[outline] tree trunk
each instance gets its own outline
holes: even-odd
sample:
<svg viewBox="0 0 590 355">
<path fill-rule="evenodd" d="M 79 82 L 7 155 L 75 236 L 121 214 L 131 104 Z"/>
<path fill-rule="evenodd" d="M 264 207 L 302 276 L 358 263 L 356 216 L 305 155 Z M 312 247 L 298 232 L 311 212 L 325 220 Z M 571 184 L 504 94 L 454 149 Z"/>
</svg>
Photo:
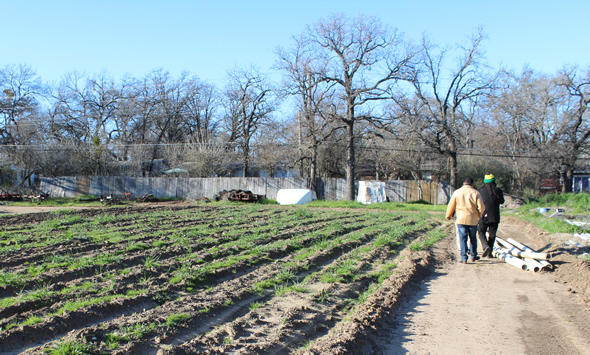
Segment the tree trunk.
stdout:
<svg viewBox="0 0 590 355">
<path fill-rule="evenodd" d="M 245 148 L 244 146 L 243 159 L 243 177 L 248 177 L 249 169 L 249 148 L 247 145 Z"/>
<path fill-rule="evenodd" d="M 352 121 L 347 122 L 347 134 L 348 138 L 347 147 L 346 172 L 346 199 L 350 201 L 355 201 L 355 162 L 354 139 L 354 126 Z"/>
<path fill-rule="evenodd" d="M 449 154 L 450 175 L 450 182 L 451 186 L 455 189 L 457 189 L 458 185 L 457 176 L 458 165 L 457 160 L 457 152 L 453 152 Z"/>
<path fill-rule="evenodd" d="M 564 179 L 563 188 L 562 192 L 571 192 L 573 191 L 572 187 L 574 168 L 569 166 L 566 170 Z"/>
<path fill-rule="evenodd" d="M 299 170 L 300 176 L 305 176 L 304 173 L 304 168 L 303 155 L 304 157 L 303 148 L 303 136 L 302 119 L 301 115 L 303 114 L 299 113 L 298 118 L 298 153 Z"/>
<path fill-rule="evenodd" d="M 318 156 L 317 149 L 317 145 L 312 146 L 312 155 L 311 159 L 309 175 L 311 183 L 310 188 L 311 190 L 316 191 L 317 187 L 317 154 Z"/>
<path fill-rule="evenodd" d="M 519 163 L 518 164 L 517 158 L 512 155 L 511 158 L 514 168 L 514 172 L 516 176 L 516 183 L 513 183 L 515 190 L 521 192 L 523 191 L 522 177 L 521 175 Z"/>
</svg>

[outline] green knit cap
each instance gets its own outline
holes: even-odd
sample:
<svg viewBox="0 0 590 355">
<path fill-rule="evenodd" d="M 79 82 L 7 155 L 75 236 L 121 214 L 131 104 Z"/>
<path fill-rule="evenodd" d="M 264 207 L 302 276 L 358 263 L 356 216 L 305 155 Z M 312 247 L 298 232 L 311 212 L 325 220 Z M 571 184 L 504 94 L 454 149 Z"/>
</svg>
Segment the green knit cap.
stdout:
<svg viewBox="0 0 590 355">
<path fill-rule="evenodd" d="M 485 175 L 484 179 L 484 183 L 491 183 L 496 181 L 496 179 L 494 175 L 492 174 L 488 174 L 486 175 Z"/>
</svg>

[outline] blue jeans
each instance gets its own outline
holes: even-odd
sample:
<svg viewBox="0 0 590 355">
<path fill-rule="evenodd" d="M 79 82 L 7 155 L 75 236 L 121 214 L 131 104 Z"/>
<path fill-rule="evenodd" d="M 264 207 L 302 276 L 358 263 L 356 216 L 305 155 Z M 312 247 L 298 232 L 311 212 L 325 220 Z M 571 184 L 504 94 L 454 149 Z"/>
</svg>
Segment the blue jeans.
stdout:
<svg viewBox="0 0 590 355">
<path fill-rule="evenodd" d="M 463 262 L 468 260 L 467 252 L 468 248 L 467 243 L 468 237 L 470 245 L 469 252 L 473 261 L 477 255 L 477 225 L 474 226 L 458 224 L 459 234 L 460 238 L 461 252 L 461 257 Z"/>
</svg>

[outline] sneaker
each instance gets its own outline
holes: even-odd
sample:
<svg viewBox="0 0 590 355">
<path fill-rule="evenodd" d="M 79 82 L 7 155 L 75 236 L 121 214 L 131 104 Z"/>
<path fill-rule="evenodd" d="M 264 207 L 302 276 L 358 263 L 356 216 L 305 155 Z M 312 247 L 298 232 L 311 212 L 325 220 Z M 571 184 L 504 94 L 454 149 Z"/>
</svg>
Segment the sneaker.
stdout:
<svg viewBox="0 0 590 355">
<path fill-rule="evenodd" d="M 486 257 L 490 255 L 491 251 L 491 249 L 489 246 L 485 248 L 482 254 L 482 257 Z"/>
<path fill-rule="evenodd" d="M 472 263 L 473 262 L 480 259 L 480 257 L 478 256 L 473 257 L 475 258 L 471 258 Z"/>
</svg>

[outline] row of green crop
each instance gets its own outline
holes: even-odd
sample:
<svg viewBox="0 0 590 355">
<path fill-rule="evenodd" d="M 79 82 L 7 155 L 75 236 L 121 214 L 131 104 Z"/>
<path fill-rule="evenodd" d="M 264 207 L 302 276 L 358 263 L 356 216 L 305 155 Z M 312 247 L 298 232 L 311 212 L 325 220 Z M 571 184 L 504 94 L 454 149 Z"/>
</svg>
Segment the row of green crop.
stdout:
<svg viewBox="0 0 590 355">
<path fill-rule="evenodd" d="M 175 261 L 177 273 L 173 271 L 167 283 L 173 284 L 181 270 L 189 272 L 179 279 L 185 281 L 207 280 L 201 276 L 214 275 L 219 269 L 230 269 L 241 262 L 257 260 L 261 263 L 269 262 L 268 255 L 279 250 L 286 250 L 301 261 L 322 250 L 332 250 L 348 243 L 355 243 L 368 234 L 374 234 L 372 246 L 365 246 L 366 250 L 358 249 L 368 253 L 372 248 L 388 245 L 396 246 L 399 241 L 396 235 L 407 235 L 418 230 L 428 228 L 428 223 L 422 222 L 430 219 L 428 215 L 414 214 L 410 217 L 406 216 L 392 225 L 396 217 L 391 214 L 369 214 L 362 212 L 353 214 L 355 222 L 348 222 L 341 217 L 337 221 L 315 229 L 306 230 L 299 236 L 288 235 L 288 239 L 272 239 L 287 229 L 305 225 L 306 221 L 313 224 L 315 220 L 332 218 L 336 215 L 328 211 L 301 209 L 286 210 L 278 214 L 273 210 L 261 209 L 257 207 L 240 207 L 235 215 L 224 220 L 232 221 L 222 226 L 216 223 L 200 231 L 198 236 L 185 233 L 172 233 L 169 237 L 177 241 L 184 239 L 188 241 L 185 250 L 188 254 L 178 257 Z M 228 235 L 222 242 L 207 248 L 207 254 L 213 258 L 205 265 L 196 258 L 200 255 L 193 255 L 196 260 L 187 257 L 190 249 L 199 249 L 200 238 L 207 238 L 208 243 L 213 242 L 209 233 L 214 230 L 214 234 Z M 134 297 L 133 291 L 126 294 L 117 293 L 105 295 L 103 294 L 118 290 L 114 287 L 104 287 L 100 290 L 94 290 L 86 295 L 100 303 L 117 298 Z M 275 291 L 284 293 L 290 278 L 288 274 L 280 276 L 267 287 L 276 287 Z M 151 244 L 140 242 L 128 243 L 127 251 L 144 251 L 156 246 L 155 240 Z M 333 267 L 337 275 L 344 275 L 345 268 L 354 266 L 352 261 L 343 261 L 341 265 Z M 91 300 L 74 301 L 67 307 L 69 311 L 90 305 Z M 152 268 L 163 261 L 152 255 L 145 260 L 145 269 Z M 251 286 L 253 293 L 268 288 L 258 284 Z M 33 316 L 18 324 L 24 324 L 41 321 Z M 47 286 L 42 286 L 38 291 L 41 298 Z M 80 288 L 86 287 L 91 288 L 86 282 L 79 284 Z M 176 221 L 181 220 L 180 213 L 175 215 Z M 192 282 L 193 291 L 198 291 L 194 288 L 199 283 Z M 73 228 L 77 224 L 70 221 L 68 225 Z M 268 222 L 268 215 L 272 215 L 272 223 Z M 404 231 L 404 223 L 411 227 Z M 239 231 L 239 226 L 249 226 Z M 165 286 L 157 292 L 166 291 Z M 391 270 L 391 267 L 384 267 L 383 270 Z M 161 218 L 170 217 L 163 213 Z M 335 272 L 325 271 L 326 275 Z M 65 294 L 70 290 L 62 289 Z M 159 217 L 151 216 L 155 221 Z M 333 279 L 340 282 L 344 279 Z"/>
<path fill-rule="evenodd" d="M 223 254 L 221 249 L 229 250 L 231 253 L 225 253 L 228 257 L 223 260 L 216 261 L 198 269 L 195 276 L 195 270 L 191 270 L 190 263 L 201 264 L 205 262 L 195 254 L 190 254 L 191 248 L 187 247 L 188 255 L 176 259 L 183 264 L 176 270 L 170 282 L 175 283 L 187 278 L 197 279 L 202 278 L 198 275 L 206 275 L 212 270 L 230 266 L 243 260 L 251 260 L 264 252 L 264 248 L 268 249 L 276 248 L 275 244 L 263 245 L 263 248 L 251 248 L 254 239 L 263 244 L 265 239 L 258 233 L 248 234 L 244 233 L 238 243 L 237 239 L 231 239 L 227 242 L 210 245 L 208 252 L 212 256 L 209 261 Z M 67 267 L 71 269 L 85 267 L 92 265 L 100 267 L 111 263 L 115 263 L 124 257 L 120 249 L 116 255 L 109 253 L 101 253 L 94 257 L 81 257 L 77 259 L 72 255 L 63 256 L 55 255 L 48 258 L 49 264 L 31 265 L 26 269 L 29 276 L 34 277 L 46 270 L 56 267 Z M 28 280 L 21 275 L 16 275 L 4 271 L 0 277 L 5 284 L 23 283 Z M 161 261 L 158 256 L 152 256 L 145 257 L 144 265 L 147 270 L 159 265 Z M 135 243 L 125 249 L 125 253 L 134 250 L 147 250 L 149 245 Z M 247 254 L 240 255 L 236 252 L 246 249 L 250 249 Z M 331 229 L 337 230 L 343 227 L 337 222 Z M 291 245 L 298 243 L 297 238 L 290 241 Z M 283 242 L 278 242 L 283 248 L 287 245 Z M 271 231 L 277 231 L 274 227 Z M 304 258 L 305 254 L 299 257 Z M 188 259 L 189 264 L 185 263 Z"/>
<path fill-rule="evenodd" d="M 297 266 L 296 262 L 284 263 L 279 272 L 272 277 L 254 284 L 253 291 L 262 293 L 270 287 L 274 288 L 273 292 L 276 297 L 281 297 L 288 293 L 296 292 L 308 293 L 309 289 L 306 285 L 312 279 L 319 274 L 326 274 L 330 273 L 331 267 L 327 266 L 324 271 L 319 271 L 315 272 L 307 271 L 314 267 L 309 264 Z M 328 251 L 335 254 L 335 249 L 348 244 L 358 244 L 358 247 L 351 246 L 352 252 L 349 254 L 358 256 L 362 252 L 369 254 L 375 248 L 370 246 L 363 248 L 366 243 L 357 243 L 356 233 L 351 233 L 350 239 L 348 235 L 336 242 L 331 250 L 324 240 L 319 240 L 307 249 L 315 250 L 315 255 L 320 251 Z M 395 263 L 381 267 L 374 275 L 368 277 L 375 277 L 377 281 L 381 281 L 390 274 L 395 267 Z M 326 302 L 332 297 L 324 290 L 313 296 L 320 302 Z M 367 297 L 369 290 L 374 290 L 378 288 L 371 284 L 360 296 L 361 302 L 363 297 Z M 260 302 L 255 302 L 251 304 L 251 310 L 257 309 L 264 304 Z M 350 303 L 351 299 L 346 299 L 338 301 L 341 305 L 345 306 Z M 308 257 L 302 261 L 308 261 L 313 259 L 313 253 Z M 225 338 L 227 346 L 234 340 Z M 408 224 L 417 226 L 415 230 L 422 227 L 418 224 L 408 223 Z M 302 277 L 301 272 L 309 274 L 300 281 Z M 358 280 L 351 276 L 350 282 Z M 391 240 L 393 236 L 389 236 L 385 238 Z M 371 241 L 376 238 L 372 237 L 367 240 Z M 348 261 L 337 261 L 346 264 Z M 309 250 L 302 250 L 304 254 Z M 348 271 L 352 273 L 353 269 Z M 332 282 L 338 282 L 336 279 Z M 342 268 L 337 268 L 342 271 Z"/>
<path fill-rule="evenodd" d="M 109 242 L 113 243 L 131 238 L 137 235 L 149 237 L 158 236 L 168 229 L 173 228 L 175 223 L 181 223 L 185 221 L 199 221 L 203 218 L 193 210 L 175 212 L 168 210 L 159 210 L 148 214 L 138 213 L 115 213 L 111 211 L 91 215 L 86 217 L 82 216 L 75 211 L 64 211 L 48 214 L 48 218 L 40 224 L 18 229 L 13 225 L 3 225 L 0 231 L 0 245 L 10 245 L 26 243 L 27 247 L 36 248 L 43 248 L 55 244 L 68 244 L 74 239 L 81 241 L 104 242 Z M 209 216 L 210 221 L 229 218 L 236 213 L 236 209 L 219 209 L 216 216 Z M 35 239 L 31 242 L 26 242 L 31 238 Z M 5 251 L 1 248 L 0 254 Z"/>
<path fill-rule="evenodd" d="M 60 266 L 64 267 L 67 266 L 71 268 L 72 265 L 85 265 L 89 264 L 89 258 L 80 258 L 74 263 L 69 259 L 75 259 L 73 255 L 69 255 L 68 260 L 64 261 L 55 256 L 50 257 L 50 266 L 38 266 L 30 265 L 27 270 L 35 269 L 36 271 L 30 274 L 38 275 L 40 269 L 48 269 L 54 266 L 56 267 Z M 205 269 L 200 271 L 200 274 L 205 274 L 210 270 L 214 270 L 223 267 L 229 266 L 241 258 L 245 260 L 250 259 L 259 252 L 255 251 L 245 256 L 230 258 L 210 264 Z M 116 262 L 122 258 L 121 254 L 115 257 L 107 253 L 101 253 L 93 260 L 100 266 L 106 265 L 108 261 Z M 157 256 L 149 256 L 145 258 L 145 268 L 149 269 L 156 266 L 160 262 Z M 46 295 L 47 284 L 44 286 L 26 293 L 30 297 L 36 298 L 36 295 Z M 183 257 L 179 257 L 178 261 L 182 262 L 180 272 L 177 269 L 177 274 L 186 269 L 184 261 L 191 258 Z M 15 299 L 20 299 L 20 297 L 15 297 L 11 300 L 7 299 L 3 300 L 4 305 L 15 303 Z M 4 272 L 4 276 L 5 282 L 9 275 L 16 278 L 16 275 Z M 249 246 L 247 241 L 241 243 L 243 249 Z M 67 293 L 70 289 L 65 289 L 58 292 L 62 294 Z M 213 246 L 212 253 L 217 254 L 215 250 Z M 230 243 L 233 243 L 234 238 L 230 238 Z M 83 290 L 86 283 L 81 285 Z M 254 239 L 259 238 L 257 234 Z M 278 229 L 272 229 L 273 232 Z M 171 280 L 173 284 L 175 280 Z"/>
<path fill-rule="evenodd" d="M 60 218 L 55 228 L 48 233 L 43 226 L 34 228 L 27 233 L 27 238 L 31 240 L 26 246 L 27 249 L 35 248 L 46 254 L 48 245 L 59 244 L 60 252 L 45 256 L 45 262 L 38 265 L 28 267 L 26 273 L 33 278 L 43 272 L 56 268 L 67 268 L 71 270 L 79 269 L 94 265 L 99 266 L 115 262 L 135 251 L 148 251 L 153 248 L 163 248 L 171 244 L 188 245 L 188 239 L 196 240 L 200 243 L 209 240 L 221 230 L 233 227 L 227 234 L 239 235 L 251 227 L 236 219 L 230 217 L 238 212 L 234 209 L 224 216 L 223 210 L 217 211 L 214 217 L 209 215 L 209 219 L 220 218 L 223 222 L 218 222 L 213 225 L 186 212 L 180 212 L 175 218 L 175 222 L 164 226 L 160 223 L 157 229 L 145 225 L 140 216 L 133 214 L 119 216 L 119 222 L 134 221 L 139 224 L 133 233 L 121 231 L 117 225 L 111 226 L 81 219 L 75 219 L 80 223 L 74 224 L 69 220 Z M 63 239 L 62 235 L 72 235 L 75 229 L 77 242 L 104 243 L 100 254 L 86 257 L 76 252 L 76 248 L 70 253 L 64 247 L 73 242 L 70 238 Z M 0 286 L 13 283 L 20 280 L 19 284 L 29 281 L 29 278 L 4 272 L 0 276 Z M 13 244 L 15 239 L 22 240 L 25 233 L 18 231 L 12 231 L 3 235 L 3 242 Z M 169 211 L 153 212 L 149 219 L 166 219 L 170 222 Z M 183 223 L 200 223 L 196 226 L 192 225 L 184 228 L 178 228 L 174 225 Z M 151 240 L 152 244 L 147 244 L 142 240 Z M 90 247 L 90 253 L 95 255 L 94 250 Z M 52 224 L 52 220 L 48 220 L 47 224 Z M 16 252 L 12 250 L 9 254 Z M 102 219 L 99 214 L 98 219 Z"/>
<path fill-rule="evenodd" d="M 1 302 L 5 307 L 18 301 L 31 300 L 35 300 L 47 296 L 66 295 L 71 292 L 75 292 L 80 296 L 87 294 L 102 293 L 94 289 L 87 286 L 96 284 L 96 282 L 81 281 L 74 289 L 69 287 L 58 291 L 48 292 L 48 287 L 47 283 L 39 283 L 36 288 L 25 292 L 20 292 L 17 296 L 4 298 Z M 160 266 L 160 273 L 164 272 L 164 269 L 172 270 L 176 270 L 170 282 L 175 284 L 180 280 L 174 280 L 186 270 L 187 270 L 185 260 L 189 259 L 203 260 L 194 255 L 190 254 L 187 256 L 180 256 L 172 258 L 172 262 L 166 265 L 162 265 L 165 261 L 160 259 L 159 255 L 150 255 L 146 256 L 143 265 L 145 270 L 150 270 Z M 232 265 L 238 258 L 230 258 L 224 260 L 214 262 L 198 272 L 203 275 L 222 267 L 226 267 Z M 39 274 L 39 270 L 51 268 L 53 266 L 58 266 L 56 263 L 60 261 L 58 256 L 53 256 L 49 258 L 51 265 L 28 265 L 27 270 L 31 276 Z M 22 284 L 26 278 L 21 275 L 4 272 L 2 275 L 5 283 L 17 283 L 11 280 L 20 277 L 18 280 Z M 103 266 L 106 260 L 117 261 L 124 256 L 118 254 L 118 258 L 113 258 L 109 253 L 104 254 L 99 254 L 95 260 L 99 262 L 99 266 Z M 124 280 L 127 282 L 137 282 L 144 285 L 150 279 L 147 272 L 135 273 L 135 280 Z M 83 264 L 87 264 L 90 258 L 80 258 L 81 262 L 70 263 L 70 258 L 75 259 L 74 255 L 69 255 L 67 262 L 63 261 L 62 267 Z M 103 273 L 99 267 L 96 274 L 108 276 L 105 282 L 113 279 L 114 272 Z M 119 275 L 125 275 L 130 273 L 129 268 L 117 270 Z M 218 255 L 215 244 L 210 244 L 212 254 Z M 222 240 L 231 243 L 235 238 L 221 239 L 217 245 L 222 245 Z M 253 254 L 242 256 L 241 259 L 251 259 Z M 113 289 L 112 286 L 103 288 L 106 290 Z M 140 279 L 136 278 L 138 274 L 143 275 Z M 149 274 L 156 274 L 158 270 L 155 270 Z M 181 265 L 180 267 L 172 265 L 173 264 Z M 187 251 L 190 253 L 190 246 Z M 33 268 L 35 272 L 30 272 Z M 189 274 L 187 277 L 195 275 Z M 146 248 L 140 248 L 141 251 Z M 231 249 L 234 251 L 238 249 Z"/>
<path fill-rule="evenodd" d="M 436 229 L 438 224 L 427 218 L 420 219 L 421 215 L 417 221 L 404 220 L 401 225 L 397 225 L 394 232 L 378 222 L 387 222 L 384 220 L 375 220 L 377 227 L 373 226 L 363 230 L 365 237 L 370 233 L 374 234 L 360 243 L 356 237 L 356 231 L 332 244 L 323 240 L 319 240 L 308 248 L 316 251 L 304 250 L 303 254 L 308 256 L 302 260 L 308 260 L 322 250 L 329 250 L 332 254 L 337 247 L 347 244 L 351 246 L 346 253 L 332 261 L 327 265 L 314 271 L 302 272 L 301 267 L 296 267 L 295 264 L 285 265 L 278 274 L 255 285 L 265 289 L 269 287 L 274 287 L 274 296 L 281 297 L 290 293 L 307 293 L 313 288 L 308 285 L 319 281 L 328 284 L 351 284 L 350 289 L 355 289 L 358 295 L 356 299 L 347 298 L 343 299 L 336 299 L 330 292 L 330 287 L 324 287 L 311 297 L 319 302 L 326 302 L 337 303 L 336 308 L 353 310 L 356 304 L 364 302 L 369 295 L 379 289 L 379 285 L 394 272 L 398 262 L 390 256 L 395 254 L 397 250 L 389 247 L 398 248 L 414 239 L 416 233 L 420 234 L 424 233 L 429 235 L 425 239 L 430 241 L 440 236 Z M 375 260 L 377 254 L 386 253 L 384 260 Z M 228 346 L 237 339 L 224 338 L 229 342 L 224 345 Z M 255 308 L 262 307 L 262 303 L 256 301 Z M 313 269 L 310 265 L 306 265 L 305 270 Z M 277 302 L 274 298 L 268 302 Z M 365 284 L 359 288 L 358 283 Z M 375 246 L 380 244 L 382 248 Z"/>
<path fill-rule="evenodd" d="M 412 221 L 407 221 L 408 228 L 396 228 L 396 233 L 391 233 L 390 226 L 381 222 L 392 222 L 388 215 L 384 220 L 375 219 L 375 225 L 363 230 L 365 242 L 359 242 L 358 231 L 334 238 L 333 243 L 326 240 L 318 240 L 307 248 L 301 250 L 301 255 L 307 255 L 301 261 L 308 261 L 321 251 L 327 251 L 334 254 L 337 248 L 341 248 L 346 245 L 351 245 L 347 249 L 351 250 L 344 258 L 340 258 L 317 271 L 308 271 L 313 267 L 309 264 L 297 267 L 295 263 L 285 264 L 275 276 L 259 282 L 254 285 L 253 291 L 262 293 L 270 287 L 274 287 L 274 295 L 280 297 L 293 292 L 309 292 L 307 285 L 312 280 L 318 277 L 324 281 L 330 283 L 344 282 L 346 280 L 336 278 L 326 279 L 322 276 L 338 273 L 347 279 L 347 282 L 353 283 L 363 279 L 367 286 L 361 294 L 356 302 L 362 302 L 369 294 L 377 289 L 379 284 L 392 273 L 396 266 L 395 262 L 388 259 L 375 268 L 376 272 L 365 275 L 360 275 L 364 269 L 357 267 L 361 264 L 360 259 L 371 259 L 376 249 L 374 241 L 385 239 L 385 243 L 381 242 L 382 247 L 391 245 L 400 246 L 404 236 L 410 236 L 419 230 L 430 230 L 435 224 Z M 312 296 L 320 302 L 325 302 L 331 299 L 330 292 L 324 289 L 317 294 Z M 355 300 L 347 299 L 337 301 L 344 308 L 350 307 L 355 304 Z M 251 308 L 257 308 L 263 305 L 259 302 L 255 302 Z M 367 233 L 375 233 L 367 239 Z M 299 255 L 295 253 L 294 259 Z"/>
</svg>

